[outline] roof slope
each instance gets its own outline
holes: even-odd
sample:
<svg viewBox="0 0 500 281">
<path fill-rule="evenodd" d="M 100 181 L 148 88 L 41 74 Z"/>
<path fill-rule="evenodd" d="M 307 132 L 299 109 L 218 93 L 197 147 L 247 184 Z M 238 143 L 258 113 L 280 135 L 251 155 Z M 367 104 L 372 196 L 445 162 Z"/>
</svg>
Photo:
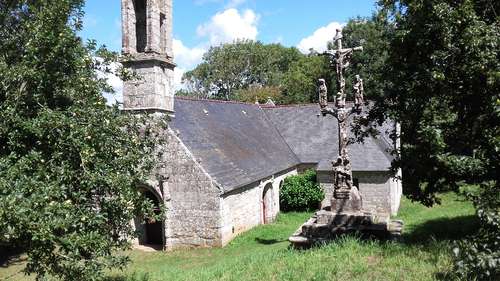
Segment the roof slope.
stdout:
<svg viewBox="0 0 500 281">
<path fill-rule="evenodd" d="M 318 170 L 324 170 L 331 169 L 331 161 L 337 158 L 338 152 L 338 124 L 335 117 L 329 115 L 324 117 L 320 114 L 319 105 L 308 104 L 310 105 L 304 105 L 269 107 L 263 108 L 269 118 L 292 149 L 299 159 L 301 163 L 319 163 Z M 387 171 L 391 165 L 392 157 L 388 152 L 390 145 L 384 138 L 377 139 L 371 138 L 366 138 L 363 144 L 355 143 L 349 146 L 349 153 L 351 157 L 353 171 Z"/>
<path fill-rule="evenodd" d="M 269 121 L 259 106 L 251 104 L 202 100 L 194 100 L 175 97 L 175 117 L 171 123 L 173 129 L 179 131 L 181 139 L 205 169 L 226 192 L 233 190 L 279 172 L 295 166 L 300 163 L 298 159 L 273 125 Z"/>
</svg>

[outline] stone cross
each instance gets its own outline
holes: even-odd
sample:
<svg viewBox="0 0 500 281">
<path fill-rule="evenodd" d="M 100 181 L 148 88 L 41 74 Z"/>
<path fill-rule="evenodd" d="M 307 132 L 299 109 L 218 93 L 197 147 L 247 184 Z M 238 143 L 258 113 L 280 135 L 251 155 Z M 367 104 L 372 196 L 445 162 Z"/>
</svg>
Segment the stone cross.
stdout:
<svg viewBox="0 0 500 281">
<path fill-rule="evenodd" d="M 348 144 L 348 119 L 351 114 L 360 114 L 364 103 L 363 84 L 362 80 L 357 74 L 355 86 L 354 84 L 355 105 L 351 107 L 346 108 L 345 76 L 345 71 L 349 66 L 354 51 L 362 51 L 364 47 L 347 48 L 343 48 L 342 43 L 342 35 L 339 29 L 334 39 L 338 49 L 325 51 L 323 55 L 329 57 L 332 66 L 335 70 L 337 75 L 336 79 L 338 91 L 335 100 L 335 104 L 336 108 L 329 108 L 327 100 L 327 90 L 324 78 L 319 80 L 319 103 L 323 116 L 329 114 L 334 116 L 338 120 L 339 154 L 337 160 L 332 162 L 334 174 L 334 183 L 335 187 L 334 196 L 335 199 L 349 199 L 351 190 L 353 185 L 351 164 L 347 148 Z"/>
</svg>

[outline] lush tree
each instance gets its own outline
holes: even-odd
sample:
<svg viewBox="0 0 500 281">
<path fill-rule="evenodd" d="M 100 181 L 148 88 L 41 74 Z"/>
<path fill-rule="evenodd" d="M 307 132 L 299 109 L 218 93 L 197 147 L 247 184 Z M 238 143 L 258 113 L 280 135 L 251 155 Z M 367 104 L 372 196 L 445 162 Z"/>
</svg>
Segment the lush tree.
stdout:
<svg viewBox="0 0 500 281">
<path fill-rule="evenodd" d="M 263 86 L 252 86 L 246 89 L 240 90 L 237 92 L 236 99 L 239 101 L 250 103 L 254 102 L 258 102 L 262 104 L 266 103 L 269 99 L 276 103 L 282 103 L 283 97 L 282 90 L 278 87 L 274 86 L 266 87 L 268 86 L 261 87 Z"/>
<path fill-rule="evenodd" d="M 317 101 L 317 79 L 322 78 L 326 79 L 331 97 L 336 91 L 336 86 L 333 79 L 335 74 L 326 57 L 320 56 L 314 49 L 307 55 L 302 54 L 295 48 L 289 48 L 276 44 L 263 44 L 259 42 L 247 41 L 236 41 L 236 42 L 211 48 L 205 55 L 202 63 L 193 70 L 184 74 L 184 80 L 187 85 L 187 91 L 183 91 L 179 94 L 205 98 L 249 101 L 249 97 L 258 96 L 258 100 L 270 89 L 280 89 L 281 95 L 273 92 L 272 96 L 277 103 L 305 103 Z M 348 72 L 359 74 L 364 78 L 367 98 L 382 95 L 384 80 L 380 73 L 384 67 L 388 48 L 387 34 L 389 25 L 375 17 L 370 19 L 360 18 L 350 20 L 344 30 L 345 43 L 350 46 L 363 45 L 366 51 L 354 55 L 352 66 Z M 353 75 L 349 75 L 347 83 L 350 86 Z M 333 41 L 328 44 L 331 49 Z"/>
<path fill-rule="evenodd" d="M 112 91 L 100 73 L 110 71 L 110 63 L 117 56 L 102 49 L 96 51 L 95 44 L 84 45 L 76 34 L 81 27 L 83 0 L 10 0 L 0 2 L 0 244 L 22 247 L 28 254 L 26 273 L 35 273 L 38 281 L 50 276 L 66 280 L 100 280 L 104 269 L 122 267 L 127 259 L 116 257 L 113 251 L 126 248 L 133 233 L 129 222 L 139 214 L 152 216 L 152 205 L 140 198 L 136 185 L 148 176 L 154 164 L 154 138 L 142 138 L 156 134 L 157 126 L 146 116 L 135 116 L 124 114 L 116 107 L 108 107 L 102 95 L 106 91 Z"/>
<path fill-rule="evenodd" d="M 290 66 L 290 64 L 298 59 L 301 55 L 297 49 L 293 48 L 286 48 L 278 44 L 273 44 L 265 45 L 259 42 L 244 40 L 209 48 L 211 49 L 204 55 L 202 63 L 193 70 L 185 73 L 183 80 L 187 83 L 189 92 L 198 97 L 232 100 L 237 99 L 237 91 L 247 89 L 250 87 L 269 86 L 279 86 L 283 76 Z"/>
<path fill-rule="evenodd" d="M 318 98 L 318 94 L 317 90 L 318 86 L 318 79 L 322 78 L 326 80 L 330 95 L 333 97 L 332 93 L 336 93 L 335 84 L 332 79 L 334 74 L 330 68 L 329 62 L 327 58 L 322 56 L 318 56 L 313 53 L 311 55 L 302 57 L 290 65 L 290 68 L 284 76 L 282 87 L 284 97 L 283 98 L 283 103 L 287 104 L 317 102 Z"/>
<path fill-rule="evenodd" d="M 389 42 L 388 37 L 392 30 L 391 25 L 386 24 L 386 22 L 376 16 L 369 18 L 362 18 L 360 17 L 349 20 L 343 30 L 343 42 L 344 46 L 349 47 L 363 46 L 363 52 L 357 52 L 353 55 L 351 65 L 348 69 L 349 74 L 346 80 L 348 86 L 352 86 L 354 75 L 359 74 L 362 78 L 364 83 L 365 95 L 367 99 L 372 99 L 383 95 L 386 81 L 383 76 L 389 50 Z M 336 48 L 331 41 L 328 46 L 329 49 Z"/>
<path fill-rule="evenodd" d="M 475 278 L 498 280 L 500 259 L 500 235 L 499 222 L 500 204 L 498 179 L 500 160 L 500 55 L 499 51 L 500 29 L 498 13 L 500 6 L 499 1 L 477 0 L 382 0 L 380 4 L 382 17 L 396 28 L 390 37 L 389 54 L 386 68 L 383 74 L 387 81 L 383 98 L 378 99 L 370 115 L 370 120 L 380 122 L 387 118 L 397 120 L 402 124 L 400 160 L 394 164 L 403 168 L 404 188 L 409 196 L 428 205 L 438 202 L 436 192 L 444 190 L 457 190 L 465 184 L 475 184 L 478 188 L 473 196 L 481 223 L 479 234 L 456 250 L 457 258 L 457 271 L 467 280 Z"/>
</svg>

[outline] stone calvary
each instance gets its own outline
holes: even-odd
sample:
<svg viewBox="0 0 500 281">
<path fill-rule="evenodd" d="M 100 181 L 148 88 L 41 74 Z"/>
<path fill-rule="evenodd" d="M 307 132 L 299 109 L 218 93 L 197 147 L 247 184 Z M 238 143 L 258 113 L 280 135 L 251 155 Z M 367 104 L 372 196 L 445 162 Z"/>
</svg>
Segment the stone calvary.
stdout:
<svg viewBox="0 0 500 281">
<path fill-rule="evenodd" d="M 349 117 L 353 114 L 362 115 L 364 104 L 364 90 L 363 81 L 360 76 L 356 75 L 355 84 L 353 84 L 355 101 L 353 105 L 346 102 L 346 90 L 345 71 L 349 67 L 352 56 L 355 51 L 363 51 L 363 47 L 342 48 L 342 31 L 338 30 L 334 39 L 337 49 L 326 52 L 322 55 L 328 56 L 336 72 L 336 84 L 338 91 L 335 97 L 334 108 L 329 107 L 328 98 L 328 90 L 324 79 L 319 79 L 319 103 L 322 116 L 331 115 L 337 119 L 338 125 L 338 157 L 332 163 L 331 176 L 333 180 L 333 193 L 329 199 L 331 205 L 317 212 L 288 239 L 296 248 L 329 241 L 341 234 L 355 232 L 359 232 L 366 235 L 372 235 L 382 238 L 395 238 L 400 237 L 404 222 L 397 220 L 391 220 L 389 215 L 371 212 L 363 208 L 363 199 L 358 189 L 353 182 L 352 168 L 348 150 L 349 139 L 348 134 Z"/>
</svg>

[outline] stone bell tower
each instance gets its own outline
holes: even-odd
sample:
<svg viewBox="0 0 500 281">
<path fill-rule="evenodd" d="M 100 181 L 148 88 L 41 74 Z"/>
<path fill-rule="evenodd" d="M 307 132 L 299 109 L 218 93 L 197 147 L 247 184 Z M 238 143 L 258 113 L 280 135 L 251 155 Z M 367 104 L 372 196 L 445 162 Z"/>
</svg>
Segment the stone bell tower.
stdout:
<svg viewBox="0 0 500 281">
<path fill-rule="evenodd" d="M 173 62 L 172 37 L 172 0 L 121 0 L 122 10 L 122 53 L 124 57 L 122 61 L 123 65 L 138 74 L 141 78 L 125 82 L 123 92 L 124 101 L 123 110 L 145 111 L 173 113 L 174 109 L 174 91 L 173 84 L 175 64 Z"/>
</svg>

